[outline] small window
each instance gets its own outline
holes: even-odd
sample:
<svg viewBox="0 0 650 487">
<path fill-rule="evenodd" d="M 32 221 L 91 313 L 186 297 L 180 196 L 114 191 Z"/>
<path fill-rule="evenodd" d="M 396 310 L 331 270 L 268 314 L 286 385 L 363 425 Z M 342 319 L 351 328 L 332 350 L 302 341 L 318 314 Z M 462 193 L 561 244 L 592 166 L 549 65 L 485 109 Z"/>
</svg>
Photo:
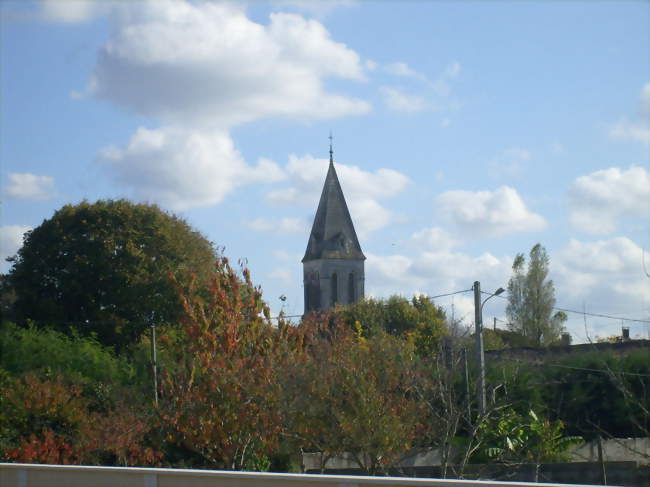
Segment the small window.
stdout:
<svg viewBox="0 0 650 487">
<path fill-rule="evenodd" d="M 354 273 L 349 273 L 348 280 L 348 304 L 351 304 L 355 302 L 355 284 Z"/>
<path fill-rule="evenodd" d="M 338 277 L 336 273 L 333 273 L 331 279 L 331 306 L 334 306 L 338 301 Z"/>
</svg>

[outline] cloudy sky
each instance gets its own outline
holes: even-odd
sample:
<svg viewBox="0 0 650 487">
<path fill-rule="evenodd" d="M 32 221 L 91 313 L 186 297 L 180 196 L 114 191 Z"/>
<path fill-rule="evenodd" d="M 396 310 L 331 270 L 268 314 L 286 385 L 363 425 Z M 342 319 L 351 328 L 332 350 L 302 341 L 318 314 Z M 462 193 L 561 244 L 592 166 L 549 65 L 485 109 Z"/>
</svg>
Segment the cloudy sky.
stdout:
<svg viewBox="0 0 650 487">
<path fill-rule="evenodd" d="M 2 213 L 0 233 L 3 258 L 16 252 L 25 231 L 36 226 L 63 204 L 102 198 L 127 198 L 155 203 L 186 218 L 234 260 L 244 257 L 274 310 L 296 315 L 302 313 L 302 257 L 327 167 L 329 131 L 333 131 L 336 166 L 366 257 L 366 291 L 373 296 L 421 293 L 436 295 L 470 288 L 477 279 L 487 291 L 506 286 L 514 256 L 540 242 L 549 250 L 558 307 L 650 320 L 650 154 L 650 2 L 455 2 L 359 1 L 301 2 L 286 0 L 229 3 L 181 0 L 118 2 L 64 1 L 0 2 Z M 568 327 L 576 341 L 620 332 L 621 320 L 572 315 Z M 457 318 L 472 322 L 471 293 L 436 300 Z M 504 318 L 504 300 L 493 299 L 486 306 L 486 321 Z M 650 337 L 650 324 L 628 322 L 633 335 Z"/>
</svg>

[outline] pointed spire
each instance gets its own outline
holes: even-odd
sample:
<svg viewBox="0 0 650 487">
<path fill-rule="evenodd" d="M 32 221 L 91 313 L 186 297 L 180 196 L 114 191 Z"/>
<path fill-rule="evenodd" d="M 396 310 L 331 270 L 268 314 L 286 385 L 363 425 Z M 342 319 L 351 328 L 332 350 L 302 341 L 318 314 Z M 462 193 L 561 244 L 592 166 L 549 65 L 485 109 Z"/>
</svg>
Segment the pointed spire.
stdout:
<svg viewBox="0 0 650 487">
<path fill-rule="evenodd" d="M 333 162 L 332 137 L 330 133 L 330 162 L 324 185 L 314 220 L 303 262 L 312 260 L 328 258 L 337 259 L 346 259 L 365 260 L 356 233 L 338 178 Z"/>
</svg>

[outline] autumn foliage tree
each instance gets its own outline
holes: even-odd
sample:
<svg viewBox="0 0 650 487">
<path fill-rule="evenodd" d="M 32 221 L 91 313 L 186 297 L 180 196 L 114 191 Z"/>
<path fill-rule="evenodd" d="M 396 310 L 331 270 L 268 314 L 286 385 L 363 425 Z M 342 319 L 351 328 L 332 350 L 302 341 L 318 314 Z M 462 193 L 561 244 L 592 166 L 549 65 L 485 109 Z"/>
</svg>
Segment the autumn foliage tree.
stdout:
<svg viewBox="0 0 650 487">
<path fill-rule="evenodd" d="M 299 331 L 302 335 L 293 360 L 288 363 L 283 378 L 283 410 L 287 413 L 286 433 L 297 442 L 302 450 L 321 452 L 321 468 L 331 456 L 349 454 L 365 473 L 372 475 L 385 472 L 412 448 L 416 437 L 423 427 L 423 420 L 426 415 L 425 405 L 416 397 L 414 386 L 416 369 L 414 347 L 406 342 L 383 331 L 366 338 L 360 326 L 355 329 L 331 315 L 320 315 L 304 319 Z"/>
<path fill-rule="evenodd" d="M 277 336 L 269 321 L 260 315 L 269 313 L 261 298 L 261 291 L 252 284 L 248 270 L 244 269 L 241 276 L 231 267 L 226 257 L 220 257 L 216 263 L 214 276 L 209 285 L 209 297 L 205 299 L 192 292 L 191 287 L 184 289 L 180 286 L 181 300 L 184 311 L 182 332 L 176 344 L 178 351 L 174 368 L 164 372 L 160 417 L 161 427 L 166 433 L 168 444 L 183 451 L 199 465 L 225 469 L 261 469 L 267 461 L 267 455 L 277 445 L 281 426 L 278 407 L 278 382 L 274 365 Z"/>
</svg>

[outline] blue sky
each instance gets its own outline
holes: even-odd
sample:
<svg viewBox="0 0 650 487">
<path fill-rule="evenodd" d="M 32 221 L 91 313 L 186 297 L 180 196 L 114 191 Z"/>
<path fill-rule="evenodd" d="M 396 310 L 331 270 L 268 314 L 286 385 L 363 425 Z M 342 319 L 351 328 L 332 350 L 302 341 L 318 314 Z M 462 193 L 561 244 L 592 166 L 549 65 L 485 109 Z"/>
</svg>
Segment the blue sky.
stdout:
<svg viewBox="0 0 650 487">
<path fill-rule="evenodd" d="M 3 212 L 0 231 L 3 258 L 16 252 L 23 232 L 38 225 L 64 203 L 119 197 L 155 203 L 186 218 L 233 259 L 246 258 L 272 309 L 298 315 L 302 312 L 302 256 L 325 174 L 329 131 L 333 132 L 338 173 L 366 256 L 366 291 L 373 296 L 421 293 L 435 295 L 469 288 L 478 279 L 487 291 L 507 284 L 513 257 L 539 242 L 548 248 L 558 307 L 631 318 L 650 319 L 650 280 L 643 267 L 643 250 L 650 247 L 650 2 L 412 2 L 402 1 L 262 2 L 238 3 L 175 1 L 98 2 L 70 1 L 2 2 L 0 143 Z M 594 317 L 572 316 L 567 326 L 576 341 L 619 333 L 621 321 Z M 471 294 L 436 301 L 456 316 L 472 323 Z M 505 319 L 502 300 L 493 300 L 486 306 L 486 320 Z M 628 322 L 633 335 L 650 336 L 648 324 Z"/>
</svg>

